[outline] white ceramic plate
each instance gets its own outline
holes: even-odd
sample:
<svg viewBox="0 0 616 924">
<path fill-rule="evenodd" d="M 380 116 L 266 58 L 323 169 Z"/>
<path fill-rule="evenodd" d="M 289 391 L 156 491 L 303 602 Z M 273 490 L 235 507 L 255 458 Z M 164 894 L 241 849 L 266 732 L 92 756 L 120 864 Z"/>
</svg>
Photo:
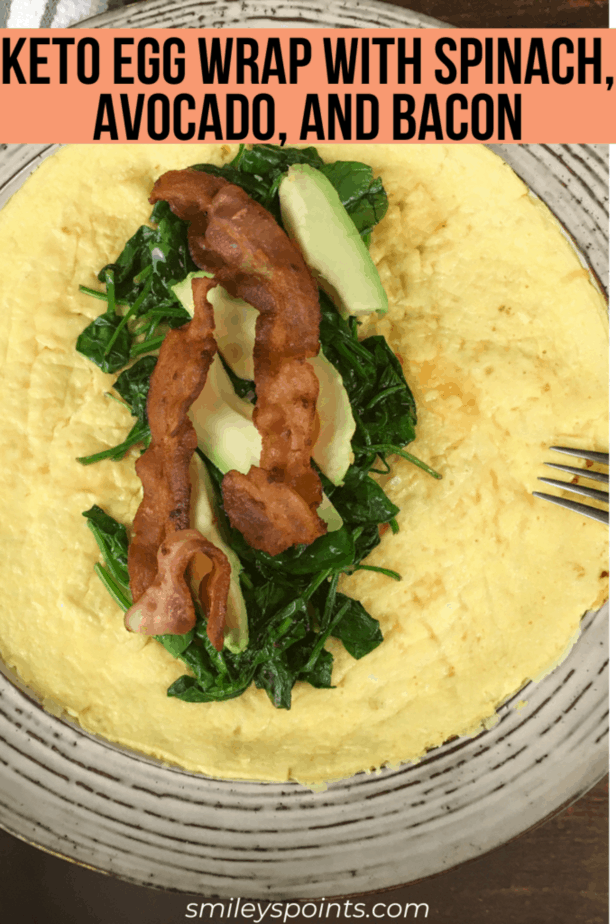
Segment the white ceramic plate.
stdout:
<svg viewBox="0 0 616 924">
<path fill-rule="evenodd" d="M 396 886 L 439 872 L 508 841 L 586 791 L 607 772 L 607 609 L 585 617 L 581 637 L 564 663 L 541 684 L 532 683 L 499 710 L 500 723 L 472 739 L 459 739 L 431 752 L 421 763 L 331 785 L 326 793 L 315 794 L 297 785 L 261 784 L 215 781 L 173 769 L 114 746 L 44 712 L 25 690 L 0 674 L 0 827 L 45 849 L 139 884 L 218 897 L 303 898 L 350 894 Z M 573 234 L 581 255 L 604 285 L 607 281 L 607 151 L 603 147 L 514 145 L 496 148 Z M 0 207 L 54 146 L 14 145 L 0 149 Z M 521 698 L 529 703 L 523 710 L 515 708 Z"/>
<path fill-rule="evenodd" d="M 440 872 L 510 840 L 585 792 L 607 772 L 607 609 L 585 617 L 581 637 L 564 663 L 541 684 L 531 684 L 499 710 L 500 723 L 472 739 L 458 739 L 430 753 L 421 763 L 331 785 L 326 793 L 315 794 L 297 785 L 240 783 L 209 780 L 174 769 L 114 746 L 44 712 L 25 690 L 0 673 L 0 827 L 47 850 L 138 884 L 210 896 L 291 899 L 353 894 L 396 886 Z M 87 21 L 87 27 L 281 27 L 432 27 L 440 23 L 395 7 L 359 0 L 300 0 L 280 7 L 257 0 L 200 2 L 151 0 Z M 606 288 L 608 279 L 607 148 L 581 145 L 503 145 L 494 147 L 569 230 L 583 259 Z M 55 145 L 0 147 L 0 207 Z M 515 707 L 522 697 L 528 704 L 522 711 Z"/>
</svg>

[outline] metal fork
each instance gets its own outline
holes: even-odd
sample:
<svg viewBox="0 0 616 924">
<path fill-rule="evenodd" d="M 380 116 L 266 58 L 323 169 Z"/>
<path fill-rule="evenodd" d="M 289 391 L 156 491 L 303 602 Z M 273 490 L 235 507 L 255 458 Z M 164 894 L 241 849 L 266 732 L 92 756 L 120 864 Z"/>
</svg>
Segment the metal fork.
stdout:
<svg viewBox="0 0 616 924">
<path fill-rule="evenodd" d="M 586 504 L 540 492 L 533 492 L 533 495 L 607 524 L 609 523 L 609 515 L 608 511 Z M 609 501 L 609 492 L 592 488 L 569 482 L 540 477 L 539 480 L 553 487 L 581 495 L 607 505 Z M 564 447 L 549 447 L 554 451 L 559 452 L 605 466 L 609 465 L 609 453 L 573 449 Z M 605 473 L 586 468 L 582 469 L 566 465 L 554 463 L 544 463 L 549 466 L 574 475 L 609 485 L 609 475 Z"/>
</svg>

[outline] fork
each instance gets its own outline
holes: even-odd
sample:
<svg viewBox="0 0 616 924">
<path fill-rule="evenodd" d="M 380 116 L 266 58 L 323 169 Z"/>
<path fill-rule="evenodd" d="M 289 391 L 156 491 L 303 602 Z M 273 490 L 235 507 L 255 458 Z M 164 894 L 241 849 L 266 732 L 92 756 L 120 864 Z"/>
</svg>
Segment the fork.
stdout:
<svg viewBox="0 0 616 924">
<path fill-rule="evenodd" d="M 533 495 L 607 524 L 609 523 L 609 512 L 590 505 L 540 492 L 533 492 Z M 553 487 L 572 492 L 605 504 L 609 503 L 609 492 L 555 479 L 540 477 L 539 480 Z M 609 466 L 609 453 L 581 450 L 562 447 L 549 447 L 554 451 L 559 452 L 605 466 Z M 581 469 L 571 466 L 554 463 L 544 463 L 549 466 L 571 474 L 609 485 L 609 478 L 608 474 L 585 468 Z"/>
</svg>

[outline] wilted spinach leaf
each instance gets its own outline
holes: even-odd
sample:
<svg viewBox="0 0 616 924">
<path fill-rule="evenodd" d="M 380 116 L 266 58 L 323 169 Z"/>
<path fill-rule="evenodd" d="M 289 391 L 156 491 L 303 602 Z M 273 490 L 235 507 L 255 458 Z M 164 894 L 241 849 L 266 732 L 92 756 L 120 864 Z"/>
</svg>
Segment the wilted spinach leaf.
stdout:
<svg viewBox="0 0 616 924">
<path fill-rule="evenodd" d="M 346 210 L 362 236 L 367 236 L 386 214 L 388 206 L 387 196 L 380 178 L 374 178 L 371 167 L 362 163 L 340 161 L 324 165 L 319 168 L 335 188 Z"/>
<path fill-rule="evenodd" d="M 111 517 L 97 505 L 93 505 L 89 510 L 83 513 L 102 553 L 105 563 L 110 569 L 117 580 L 127 587 L 129 581 L 127 563 L 128 537 L 126 527 L 115 520 Z"/>
<path fill-rule="evenodd" d="M 113 373 L 127 364 L 130 359 L 131 338 L 126 327 L 121 327 L 123 319 L 116 313 L 115 299 L 109 299 L 107 311 L 93 320 L 82 332 L 79 336 L 76 343 L 76 350 L 94 363 L 106 373 Z"/>
<path fill-rule="evenodd" d="M 331 498 L 332 502 L 347 524 L 354 525 L 376 525 L 388 522 L 399 513 L 399 508 L 391 502 L 382 488 L 366 471 L 362 471 L 358 466 L 353 466 L 348 473 L 342 486 L 333 491 Z"/>
<path fill-rule="evenodd" d="M 360 602 L 347 596 L 343 593 L 337 592 L 333 603 L 331 621 L 334 625 L 331 634 L 342 641 L 346 649 L 354 658 L 359 659 L 371 652 L 382 642 L 383 638 L 378 621 L 371 617 Z M 317 604 L 324 608 L 327 589 L 320 587 L 315 596 Z M 341 618 L 335 618 L 342 612 Z"/>
<path fill-rule="evenodd" d="M 195 633 L 194 628 L 184 635 L 176 635 L 166 634 L 157 636 L 157 639 L 173 657 L 177 658 L 184 653 L 194 639 Z"/>
<path fill-rule="evenodd" d="M 150 379 L 157 361 L 156 356 L 145 356 L 136 362 L 119 376 L 114 385 L 115 389 L 130 407 L 132 415 L 142 424 L 147 424 L 147 400 L 149 389 Z"/>
</svg>

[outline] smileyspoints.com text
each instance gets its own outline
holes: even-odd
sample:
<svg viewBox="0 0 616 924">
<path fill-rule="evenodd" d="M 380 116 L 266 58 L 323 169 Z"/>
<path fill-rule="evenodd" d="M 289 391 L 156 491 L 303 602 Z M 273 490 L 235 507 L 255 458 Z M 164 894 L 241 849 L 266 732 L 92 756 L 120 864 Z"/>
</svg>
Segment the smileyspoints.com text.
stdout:
<svg viewBox="0 0 616 924">
<path fill-rule="evenodd" d="M 294 921 L 301 922 L 310 921 L 361 920 L 365 921 L 418 920 L 428 919 L 429 907 L 427 903 L 418 903 L 378 902 L 370 906 L 363 902 L 323 900 L 303 903 L 291 902 L 251 902 L 238 898 L 226 901 L 192 902 L 186 906 L 185 918 L 213 921 L 219 924 L 229 920 L 242 921 L 251 921 L 255 924 L 264 924 L 271 920 L 279 921 L 283 924 Z"/>
</svg>

